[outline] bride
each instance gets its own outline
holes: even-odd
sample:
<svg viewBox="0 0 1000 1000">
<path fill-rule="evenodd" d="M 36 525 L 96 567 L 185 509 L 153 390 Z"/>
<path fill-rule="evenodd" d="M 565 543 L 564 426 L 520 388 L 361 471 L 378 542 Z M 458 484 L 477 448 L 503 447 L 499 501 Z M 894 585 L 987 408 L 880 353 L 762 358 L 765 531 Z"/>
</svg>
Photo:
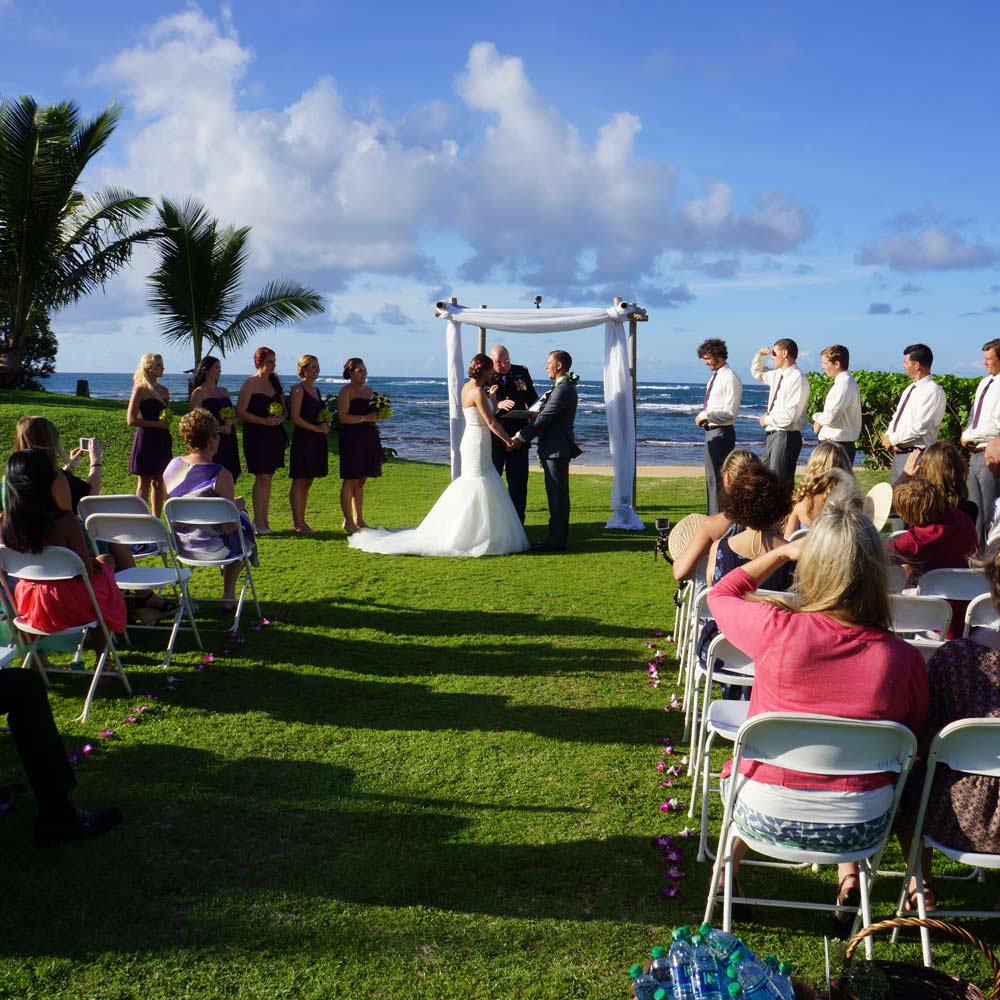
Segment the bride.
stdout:
<svg viewBox="0 0 1000 1000">
<path fill-rule="evenodd" d="M 468 369 L 469 379 L 460 393 L 466 427 L 460 445 L 461 475 L 450 484 L 417 528 L 393 532 L 382 529 L 363 529 L 348 537 L 350 547 L 373 553 L 442 556 L 465 556 L 502 555 L 528 550 L 529 544 L 520 520 L 500 477 L 492 464 L 490 432 L 509 445 L 512 441 L 493 416 L 492 406 L 484 389 L 493 376 L 493 362 L 487 354 L 476 354 Z"/>
</svg>

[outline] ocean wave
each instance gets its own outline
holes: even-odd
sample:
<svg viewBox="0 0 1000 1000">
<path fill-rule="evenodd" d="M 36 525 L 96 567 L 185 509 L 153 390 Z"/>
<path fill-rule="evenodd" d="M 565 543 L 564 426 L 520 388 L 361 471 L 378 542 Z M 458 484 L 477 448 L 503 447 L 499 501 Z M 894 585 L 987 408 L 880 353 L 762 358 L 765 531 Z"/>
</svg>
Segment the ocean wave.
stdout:
<svg viewBox="0 0 1000 1000">
<path fill-rule="evenodd" d="M 678 413 L 698 413 L 702 408 L 699 404 L 679 403 L 654 403 L 640 402 L 636 405 L 639 411 L 654 411 Z"/>
</svg>

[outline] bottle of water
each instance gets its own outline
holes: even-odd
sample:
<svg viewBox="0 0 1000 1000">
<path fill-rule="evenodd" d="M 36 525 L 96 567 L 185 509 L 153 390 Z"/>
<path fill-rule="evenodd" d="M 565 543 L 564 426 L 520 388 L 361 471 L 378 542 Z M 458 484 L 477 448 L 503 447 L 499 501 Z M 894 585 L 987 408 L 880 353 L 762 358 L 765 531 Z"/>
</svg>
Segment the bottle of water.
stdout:
<svg viewBox="0 0 1000 1000">
<path fill-rule="evenodd" d="M 632 978 L 636 1000 L 654 1000 L 654 995 L 660 988 L 660 984 L 651 974 L 643 972 L 641 965 L 635 964 L 629 970 L 629 974 Z"/>
<path fill-rule="evenodd" d="M 772 980 L 778 988 L 786 1000 L 795 1000 L 794 985 L 791 978 L 793 967 L 791 962 L 779 962 L 778 969 L 772 976 Z"/>
<path fill-rule="evenodd" d="M 718 929 L 714 929 L 707 923 L 703 923 L 699 929 L 699 934 L 707 943 L 720 963 L 727 963 L 733 954 L 738 954 L 741 959 L 753 955 L 740 939 L 729 933 Z"/>
<path fill-rule="evenodd" d="M 747 1000 L 784 1000 L 780 991 L 771 980 L 765 965 L 757 960 L 740 960 L 732 963 L 729 968 L 735 972 L 735 977 L 742 989 Z"/>
<path fill-rule="evenodd" d="M 665 947 L 657 946 L 650 951 L 652 959 L 649 969 L 649 975 L 660 985 L 670 988 L 672 979 L 671 966 Z"/>
<path fill-rule="evenodd" d="M 732 1000 L 740 1000 L 745 996 L 739 983 L 734 979 L 729 979 L 726 994 Z"/>
<path fill-rule="evenodd" d="M 718 966 L 714 953 L 706 941 L 699 934 L 693 938 L 693 965 L 692 984 L 694 996 L 699 1000 L 722 1000 L 722 996 Z"/>
<path fill-rule="evenodd" d="M 678 928 L 673 933 L 673 943 L 670 950 L 669 957 L 673 980 L 673 992 L 675 1000 L 694 1000 L 695 996 L 693 990 L 692 978 L 693 964 L 693 950 L 687 939 L 688 933 L 686 928 Z"/>
</svg>

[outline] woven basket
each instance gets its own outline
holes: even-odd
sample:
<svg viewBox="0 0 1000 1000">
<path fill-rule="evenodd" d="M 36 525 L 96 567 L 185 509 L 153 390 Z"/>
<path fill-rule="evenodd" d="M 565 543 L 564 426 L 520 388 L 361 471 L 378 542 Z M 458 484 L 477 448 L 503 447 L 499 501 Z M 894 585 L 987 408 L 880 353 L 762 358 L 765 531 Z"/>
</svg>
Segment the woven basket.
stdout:
<svg viewBox="0 0 1000 1000">
<path fill-rule="evenodd" d="M 845 971 L 858 945 L 867 937 L 877 932 L 895 929 L 916 929 L 922 926 L 934 931 L 939 931 L 966 942 L 981 953 L 989 964 L 993 977 L 993 988 L 987 995 L 977 986 L 935 969 L 909 963 L 879 960 L 874 961 L 889 981 L 891 1000 L 995 1000 L 1000 994 L 1000 964 L 990 948 L 962 927 L 934 919 L 914 917 L 900 917 L 869 925 L 854 936 L 848 946 L 845 956 Z M 843 987 L 838 995 L 844 1000 L 857 1000 L 856 994 Z"/>
</svg>

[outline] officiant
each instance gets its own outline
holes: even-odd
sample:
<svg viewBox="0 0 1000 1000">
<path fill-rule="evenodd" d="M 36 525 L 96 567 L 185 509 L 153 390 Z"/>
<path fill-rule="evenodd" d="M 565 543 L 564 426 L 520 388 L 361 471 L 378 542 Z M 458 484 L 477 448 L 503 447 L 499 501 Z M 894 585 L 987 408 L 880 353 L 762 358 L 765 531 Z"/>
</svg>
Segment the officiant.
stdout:
<svg viewBox="0 0 1000 1000">
<path fill-rule="evenodd" d="M 494 377 L 488 389 L 489 396 L 495 407 L 499 421 L 505 432 L 512 436 L 524 426 L 529 417 L 528 408 L 539 399 L 529 372 L 525 366 L 511 364 L 509 353 L 505 346 L 498 344 L 491 348 L 490 355 L 494 363 Z M 492 440 L 492 460 L 497 471 L 502 477 L 506 469 L 508 493 L 522 523 L 525 519 L 530 448 L 525 447 L 507 451 L 502 441 L 494 436 Z"/>
</svg>

